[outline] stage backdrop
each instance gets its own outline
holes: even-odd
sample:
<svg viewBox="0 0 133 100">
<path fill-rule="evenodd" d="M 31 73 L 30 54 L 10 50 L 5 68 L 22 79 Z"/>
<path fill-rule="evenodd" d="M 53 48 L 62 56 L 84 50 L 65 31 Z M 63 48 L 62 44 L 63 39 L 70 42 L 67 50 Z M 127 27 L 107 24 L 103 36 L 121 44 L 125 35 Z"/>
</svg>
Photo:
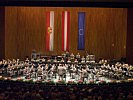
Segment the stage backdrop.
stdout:
<svg viewBox="0 0 133 100">
<path fill-rule="evenodd" d="M 5 8 L 4 7 L 0 7 L 0 60 L 4 58 L 5 56 Z"/>
<path fill-rule="evenodd" d="M 84 55 L 86 50 L 87 52 L 91 54 L 95 54 L 97 59 L 101 58 L 105 58 L 109 59 L 125 57 L 126 55 L 126 45 L 127 23 L 127 9 L 125 8 L 73 8 L 59 7 L 61 8 L 41 7 L 5 7 L 5 57 L 8 58 L 20 58 L 22 59 L 26 57 L 24 56 L 30 56 L 31 53 L 33 49 L 34 49 L 42 54 L 49 55 L 59 55 L 63 53 L 62 48 L 62 11 L 69 11 L 70 13 L 70 32 L 69 37 L 70 35 L 69 41 L 70 45 L 69 46 L 70 52 L 72 52 L 75 54 L 79 52 L 83 55 Z M 46 51 L 46 12 L 49 11 L 54 11 L 54 50 L 49 52 L 50 51 Z M 85 49 L 84 51 L 80 50 L 77 50 L 78 44 L 78 12 L 85 12 Z"/>
</svg>

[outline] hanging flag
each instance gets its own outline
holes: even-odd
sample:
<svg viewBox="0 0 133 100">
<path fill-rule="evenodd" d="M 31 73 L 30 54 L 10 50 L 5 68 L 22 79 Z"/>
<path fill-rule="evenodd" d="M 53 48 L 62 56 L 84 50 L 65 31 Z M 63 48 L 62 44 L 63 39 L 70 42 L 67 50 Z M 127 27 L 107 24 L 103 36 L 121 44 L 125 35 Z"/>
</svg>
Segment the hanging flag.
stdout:
<svg viewBox="0 0 133 100">
<path fill-rule="evenodd" d="M 53 51 L 54 42 L 53 44 L 54 40 L 54 11 L 49 11 L 51 12 L 46 12 L 46 50 L 49 51 Z"/>
<path fill-rule="evenodd" d="M 62 50 L 65 51 L 69 51 L 69 41 L 70 27 L 70 12 L 66 11 L 63 11 L 62 14 Z"/>
<path fill-rule="evenodd" d="M 85 41 L 84 37 L 85 31 L 85 12 L 79 12 L 78 15 L 78 50 L 84 50 L 85 48 Z"/>
</svg>

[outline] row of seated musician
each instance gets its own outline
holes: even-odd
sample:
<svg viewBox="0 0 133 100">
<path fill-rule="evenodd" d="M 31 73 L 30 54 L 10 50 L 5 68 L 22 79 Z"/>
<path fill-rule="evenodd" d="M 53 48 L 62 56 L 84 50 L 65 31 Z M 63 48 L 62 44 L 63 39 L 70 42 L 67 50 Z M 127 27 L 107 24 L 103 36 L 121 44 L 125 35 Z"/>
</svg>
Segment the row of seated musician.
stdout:
<svg viewBox="0 0 133 100">
<path fill-rule="evenodd" d="M 75 61 L 76 62 L 80 62 L 82 61 L 85 62 L 83 61 L 90 62 L 88 61 L 93 62 L 95 61 L 95 55 L 91 55 L 87 54 L 87 55 L 81 57 L 81 56 L 78 52 L 77 55 L 74 55 L 72 52 L 71 54 L 68 52 L 64 53 L 60 56 L 57 55 L 53 56 L 43 56 L 36 54 L 38 53 L 33 52 L 31 55 L 31 59 L 35 59 L 33 60 L 37 59 L 38 60 L 40 58 L 44 58 L 44 59 L 49 61 L 50 62 L 54 61 L 55 59 L 55 62 L 62 61 L 62 63 L 64 59 L 65 62 L 69 60 L 69 61 L 74 62 Z"/>
<path fill-rule="evenodd" d="M 26 74 L 33 74 L 33 72 L 38 73 L 42 75 L 43 72 L 45 76 L 45 72 L 50 72 L 54 73 L 52 71 L 56 70 L 56 74 L 59 74 L 61 72 L 62 75 L 62 70 L 64 69 L 66 74 L 66 71 L 70 73 L 69 71 L 80 73 L 81 76 L 80 76 L 77 74 L 75 74 L 75 76 L 78 75 L 80 77 L 84 76 L 84 75 L 88 77 L 88 75 L 90 72 L 93 77 L 93 73 L 97 75 L 102 75 L 111 77 L 115 75 L 119 77 L 125 76 L 125 75 L 129 77 L 133 77 L 133 67 L 132 65 L 124 64 L 119 63 L 119 62 L 114 65 L 107 64 L 109 63 L 105 61 L 104 62 L 106 63 L 101 64 L 101 62 L 99 67 L 94 66 L 96 67 L 89 67 L 89 65 L 87 64 L 83 64 L 83 66 L 79 64 L 54 64 L 48 63 L 50 64 L 44 64 L 36 63 L 28 61 L 27 60 L 23 62 L 19 61 L 19 59 L 15 60 L 14 58 L 13 61 L 7 60 L 9 61 L 4 60 L 0 62 L 0 67 L 1 65 L 0 70 L 1 72 L 0 73 L 8 73 L 12 75 L 12 74 L 16 74 L 17 73 L 21 74 L 21 72 L 24 73 L 26 72 Z M 60 70 L 61 68 L 61 71 L 57 72 L 57 70 Z M 36 70 L 37 71 L 32 71 L 32 70 Z M 51 76 L 53 76 L 52 74 Z"/>
</svg>

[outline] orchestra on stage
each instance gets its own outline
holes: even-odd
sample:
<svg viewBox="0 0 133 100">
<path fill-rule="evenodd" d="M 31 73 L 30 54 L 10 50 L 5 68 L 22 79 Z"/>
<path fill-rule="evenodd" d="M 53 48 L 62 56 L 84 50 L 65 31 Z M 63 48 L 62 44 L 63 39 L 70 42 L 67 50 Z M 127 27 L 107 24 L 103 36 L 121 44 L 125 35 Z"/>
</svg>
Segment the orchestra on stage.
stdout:
<svg viewBox="0 0 133 100">
<path fill-rule="evenodd" d="M 62 80 L 64 81 L 69 80 L 67 81 L 72 80 L 76 81 L 81 80 L 84 82 L 86 82 L 89 80 L 97 81 L 100 77 L 104 77 L 111 80 L 124 80 L 128 79 L 133 78 L 133 66 L 125 63 L 118 62 L 112 63 L 107 60 L 102 59 L 97 62 L 95 61 L 95 57 L 96 56 L 92 55 L 81 56 L 78 52 L 76 56 L 72 53 L 67 52 L 65 53 L 64 53 L 60 56 L 42 56 L 35 54 L 37 53 L 32 53 L 31 58 L 30 60 L 28 57 L 23 61 L 22 61 L 18 59 L 8 60 L 2 59 L 4 60 L 0 61 L 0 75 L 4 77 L 8 77 L 15 78 L 22 76 L 26 79 L 34 79 L 42 81 L 51 80 Z"/>
</svg>

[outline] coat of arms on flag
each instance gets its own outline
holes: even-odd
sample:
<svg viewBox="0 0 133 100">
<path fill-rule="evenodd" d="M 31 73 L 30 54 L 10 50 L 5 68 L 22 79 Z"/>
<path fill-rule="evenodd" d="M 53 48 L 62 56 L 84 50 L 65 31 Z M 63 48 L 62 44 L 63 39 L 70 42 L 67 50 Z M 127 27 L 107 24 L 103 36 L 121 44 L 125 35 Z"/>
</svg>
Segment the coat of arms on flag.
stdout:
<svg viewBox="0 0 133 100">
<path fill-rule="evenodd" d="M 48 27 L 48 32 L 49 34 L 52 33 L 52 28 L 50 27 Z"/>
<path fill-rule="evenodd" d="M 53 49 L 54 45 L 54 11 L 49 11 L 51 12 L 47 12 L 46 15 L 46 50 L 49 51 L 53 51 L 54 47 Z"/>
</svg>

